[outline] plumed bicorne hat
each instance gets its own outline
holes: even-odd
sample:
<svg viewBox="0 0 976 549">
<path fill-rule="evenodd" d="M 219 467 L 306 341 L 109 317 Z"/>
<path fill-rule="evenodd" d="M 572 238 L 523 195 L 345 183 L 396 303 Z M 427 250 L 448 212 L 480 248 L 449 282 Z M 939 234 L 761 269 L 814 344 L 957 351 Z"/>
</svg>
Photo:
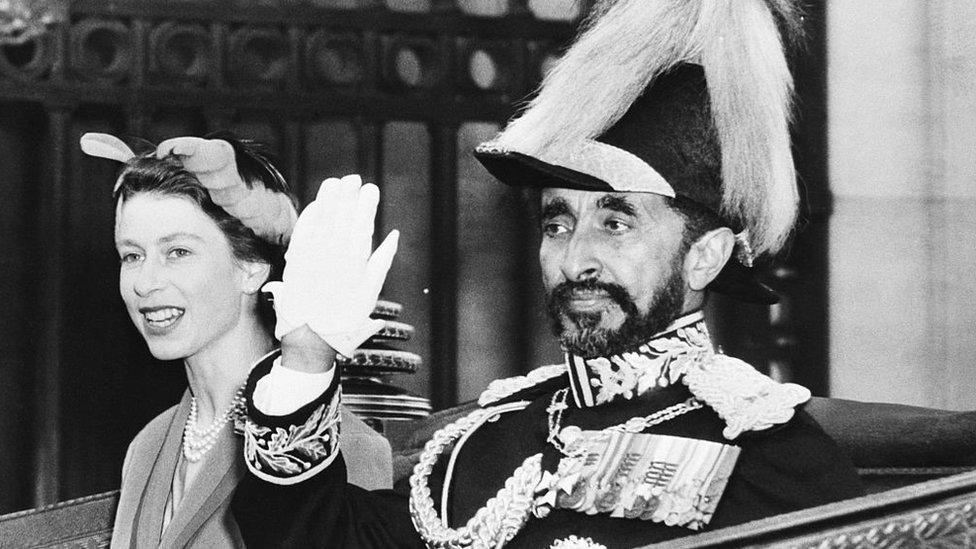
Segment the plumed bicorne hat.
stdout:
<svg viewBox="0 0 976 549">
<path fill-rule="evenodd" d="M 755 258 L 776 253 L 784 246 L 794 228 L 799 202 L 790 139 L 792 80 L 784 53 L 785 41 L 797 39 L 800 17 L 797 8 L 788 0 L 606 0 L 598 2 L 574 43 L 550 69 L 536 95 L 494 140 L 477 146 L 474 156 L 498 179 L 512 186 L 565 188 L 611 192 L 648 192 L 670 197 L 684 197 L 713 212 L 736 233 L 736 258 L 730 261 L 709 288 L 751 302 L 776 303 L 776 293 L 756 280 L 751 268 Z"/>
</svg>

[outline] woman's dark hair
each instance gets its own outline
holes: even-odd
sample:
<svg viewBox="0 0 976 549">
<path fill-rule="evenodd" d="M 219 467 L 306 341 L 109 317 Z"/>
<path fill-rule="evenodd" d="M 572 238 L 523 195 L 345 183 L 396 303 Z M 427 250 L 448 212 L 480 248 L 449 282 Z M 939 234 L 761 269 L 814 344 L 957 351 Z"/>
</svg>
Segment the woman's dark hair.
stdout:
<svg viewBox="0 0 976 549">
<path fill-rule="evenodd" d="M 137 194 L 145 193 L 186 198 L 198 205 L 205 214 L 213 220 L 228 240 L 234 257 L 242 261 L 267 263 L 271 268 L 268 280 L 280 280 L 284 264 L 285 247 L 258 237 L 253 231 L 212 201 L 209 193 L 194 174 L 185 169 L 179 159 L 173 156 L 156 159 L 155 150 L 135 157 L 127 163 L 119 176 L 117 188 L 113 196 L 116 203 L 123 203 Z M 228 134 L 213 134 L 207 137 L 227 140 L 234 148 L 239 172 L 246 184 L 251 187 L 256 181 L 270 190 L 290 195 L 287 185 L 280 174 L 265 156 L 251 143 L 241 141 Z M 259 313 L 266 326 L 273 329 L 274 315 L 270 300 L 261 298 L 259 302 Z"/>
</svg>

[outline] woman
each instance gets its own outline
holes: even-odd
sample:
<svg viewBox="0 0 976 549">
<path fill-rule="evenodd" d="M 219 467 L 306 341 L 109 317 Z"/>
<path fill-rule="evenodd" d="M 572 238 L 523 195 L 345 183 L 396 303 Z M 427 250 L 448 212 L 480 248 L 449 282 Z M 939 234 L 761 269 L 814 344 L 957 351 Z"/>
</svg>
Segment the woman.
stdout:
<svg viewBox="0 0 976 549">
<path fill-rule="evenodd" d="M 243 547 L 238 528 L 229 511 L 230 496 L 243 474 L 241 443 L 233 428 L 243 409 L 243 383 L 254 364 L 277 359 L 273 311 L 260 291 L 266 280 L 280 278 L 284 251 L 297 216 L 283 179 L 269 162 L 251 147 L 228 137 L 223 139 L 178 138 L 165 142 L 149 155 L 135 155 L 124 143 L 110 136 L 87 134 L 81 141 L 86 153 L 125 162 L 114 191 L 116 205 L 115 240 L 120 259 L 119 290 L 130 317 L 156 359 L 183 361 L 189 386 L 180 403 L 152 420 L 130 444 L 123 467 L 122 486 L 112 542 L 112 547 Z M 360 479 L 382 487 L 390 475 L 382 459 L 389 457 L 389 445 L 352 416 L 344 413 L 345 429 L 358 434 L 360 455 L 373 457 L 360 463 Z"/>
</svg>

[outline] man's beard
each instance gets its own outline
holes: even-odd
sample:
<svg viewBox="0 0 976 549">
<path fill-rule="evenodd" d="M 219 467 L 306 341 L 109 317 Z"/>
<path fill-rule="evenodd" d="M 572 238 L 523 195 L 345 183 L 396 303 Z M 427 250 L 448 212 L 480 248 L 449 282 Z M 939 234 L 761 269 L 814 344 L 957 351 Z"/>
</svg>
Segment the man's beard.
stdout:
<svg viewBox="0 0 976 549">
<path fill-rule="evenodd" d="M 636 349 L 656 334 L 664 330 L 682 311 L 684 299 L 684 280 L 680 261 L 674 261 L 667 278 L 655 291 L 648 312 L 641 315 L 629 294 L 622 286 L 591 279 L 581 282 L 568 281 L 561 283 L 546 294 L 547 306 L 551 318 L 553 333 L 558 337 L 567 351 L 583 358 L 592 358 L 600 356 L 612 356 Z M 570 308 L 570 301 L 576 291 L 602 291 L 620 308 L 625 320 L 616 330 L 601 328 L 599 324 L 608 311 L 575 311 Z M 564 322 L 572 323 L 573 327 L 565 330 Z"/>
</svg>

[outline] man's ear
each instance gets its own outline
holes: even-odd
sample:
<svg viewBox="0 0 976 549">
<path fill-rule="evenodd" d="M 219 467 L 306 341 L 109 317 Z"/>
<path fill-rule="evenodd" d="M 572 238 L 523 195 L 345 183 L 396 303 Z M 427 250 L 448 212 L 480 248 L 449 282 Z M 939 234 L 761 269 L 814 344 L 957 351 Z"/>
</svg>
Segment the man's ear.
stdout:
<svg viewBox="0 0 976 549">
<path fill-rule="evenodd" d="M 260 290 L 270 275 L 271 267 L 269 263 L 262 262 L 242 261 L 241 265 L 243 276 L 241 289 L 248 294 L 253 294 Z"/>
<path fill-rule="evenodd" d="M 727 226 L 707 232 L 691 245 L 685 260 L 685 279 L 691 290 L 701 291 L 717 277 L 731 256 L 735 245 L 734 233 Z"/>
</svg>

